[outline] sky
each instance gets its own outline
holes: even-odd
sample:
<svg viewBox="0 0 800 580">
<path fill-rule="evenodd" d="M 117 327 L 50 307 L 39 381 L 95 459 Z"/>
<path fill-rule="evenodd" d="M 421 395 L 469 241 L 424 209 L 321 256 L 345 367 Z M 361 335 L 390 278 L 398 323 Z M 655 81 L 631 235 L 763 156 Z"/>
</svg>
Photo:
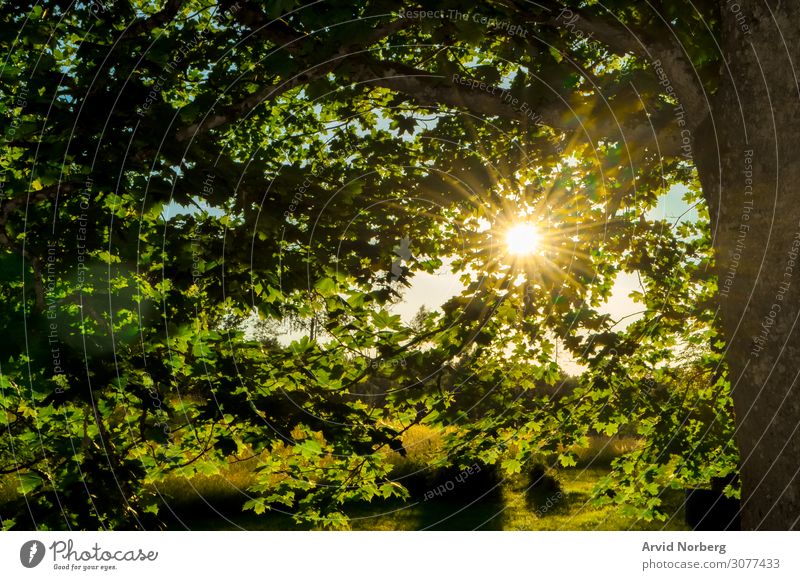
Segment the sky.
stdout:
<svg viewBox="0 0 800 580">
<path fill-rule="evenodd" d="M 458 276 L 449 271 L 449 260 L 445 259 L 442 267 L 436 273 L 416 272 L 411 280 L 411 286 L 403 290 L 401 299 L 389 308 L 390 312 L 400 315 L 404 322 L 410 322 L 419 309 L 424 306 L 429 310 L 437 310 L 451 298 L 460 294 L 463 288 Z M 610 315 L 613 320 L 620 320 L 615 329 L 621 330 L 642 317 L 642 305 L 633 300 L 629 295 L 634 291 L 642 291 L 637 274 L 623 272 L 617 276 L 609 299 L 598 309 L 601 313 Z M 686 189 L 682 184 L 673 187 L 659 199 L 657 205 L 647 213 L 649 218 L 666 220 L 676 226 L 683 222 L 692 222 L 698 219 L 697 211 L 688 205 L 683 199 Z M 579 374 L 585 369 L 573 359 L 565 349 L 559 349 L 558 361 L 563 371 L 573 375 Z M 172 202 L 164 210 L 164 217 L 166 221 L 179 214 L 196 212 L 197 208 L 185 207 Z M 281 334 L 277 339 L 286 346 L 303 335 L 304 331 L 292 331 Z M 219 211 L 206 207 L 211 213 Z"/>
<path fill-rule="evenodd" d="M 405 320 L 410 320 L 422 305 L 432 310 L 438 308 L 450 298 L 460 293 L 463 288 L 457 276 L 449 272 L 446 262 L 435 275 L 422 272 L 415 273 L 411 287 L 404 292 L 402 300 L 392 307 L 393 312 L 400 315 Z M 616 319 L 633 314 L 642 308 L 628 296 L 633 290 L 640 290 L 638 278 L 635 273 L 622 273 L 618 277 L 614 285 L 611 297 L 601 310 Z M 650 219 L 666 219 L 676 226 L 682 222 L 698 220 L 698 215 L 682 198 L 686 190 L 684 186 L 675 186 L 665 195 L 660 198 L 658 205 L 647 214 Z M 622 323 L 625 327 L 637 318 L 631 316 Z"/>
<path fill-rule="evenodd" d="M 438 309 L 450 298 L 459 294 L 463 288 L 457 276 L 449 272 L 446 262 L 435 275 L 420 271 L 414 275 L 410 289 L 406 289 L 401 300 L 389 309 L 395 314 L 399 314 L 404 321 L 410 321 L 423 305 L 430 310 Z M 632 291 L 641 291 L 638 275 L 624 272 L 617 275 L 609 300 L 598 309 L 601 313 L 610 315 L 613 320 L 621 320 L 615 328 L 621 330 L 642 317 L 643 306 L 629 297 Z M 666 220 L 676 227 L 683 222 L 692 222 L 698 219 L 697 211 L 689 206 L 682 198 L 686 192 L 685 186 L 679 185 L 673 187 L 659 199 L 658 204 L 648 212 L 648 218 Z M 578 375 L 585 369 L 565 351 L 559 348 L 559 364 L 564 371 L 573 375 Z"/>
</svg>

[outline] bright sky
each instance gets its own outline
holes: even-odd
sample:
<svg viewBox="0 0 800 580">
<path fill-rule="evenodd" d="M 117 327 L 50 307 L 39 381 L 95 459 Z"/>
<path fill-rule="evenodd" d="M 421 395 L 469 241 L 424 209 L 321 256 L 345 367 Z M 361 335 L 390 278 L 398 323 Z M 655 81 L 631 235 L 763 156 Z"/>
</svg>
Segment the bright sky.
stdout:
<svg viewBox="0 0 800 580">
<path fill-rule="evenodd" d="M 450 272 L 446 262 L 435 275 L 422 272 L 415 273 L 411 287 L 404 292 L 403 299 L 392 307 L 392 311 L 402 316 L 403 320 L 410 320 L 423 305 L 432 310 L 438 308 L 450 298 L 460 293 L 463 288 L 457 276 Z M 641 310 L 641 305 L 636 304 L 629 296 L 630 292 L 641 289 L 636 274 L 622 273 L 615 282 L 612 295 L 601 311 L 617 319 L 633 314 Z M 652 219 L 664 219 L 673 223 L 675 228 L 681 222 L 698 220 L 697 212 L 689 207 L 682 198 L 686 190 L 683 186 L 676 186 L 660 199 L 658 205 L 647 214 Z M 638 318 L 631 315 L 622 322 L 622 326 L 627 326 Z"/>
<path fill-rule="evenodd" d="M 404 290 L 402 298 L 388 310 L 395 314 L 399 314 L 405 322 L 409 322 L 423 305 L 430 310 L 439 309 L 447 300 L 461 293 L 463 288 L 457 275 L 450 272 L 449 261 L 445 260 L 443 266 L 434 274 L 418 272 L 413 277 L 411 287 Z M 600 313 L 608 314 L 615 320 L 620 320 L 619 328 L 623 329 L 641 317 L 642 305 L 637 303 L 630 297 L 630 293 L 641 288 L 636 273 L 621 273 L 616 279 L 609 300 L 599 308 Z M 660 198 L 658 204 L 647 215 L 652 219 L 661 219 L 669 221 L 675 227 L 682 222 L 698 220 L 698 213 L 682 199 L 686 191 L 685 186 L 674 186 L 668 193 Z M 559 363 L 564 371 L 574 375 L 580 374 L 583 369 L 566 351 L 559 349 Z M 180 213 L 193 213 L 197 209 L 183 207 L 173 202 L 164 209 L 164 217 L 168 220 Z M 301 337 L 305 333 L 294 331 L 280 335 L 279 340 L 282 344 L 287 344 Z"/>
<path fill-rule="evenodd" d="M 449 272 L 447 262 L 435 275 L 422 272 L 416 273 L 409 288 L 403 294 L 403 298 L 391 308 L 392 312 L 400 315 L 404 321 L 410 321 L 422 305 L 431 310 L 440 308 L 448 299 L 459 294 L 463 288 L 457 276 Z M 635 273 L 621 273 L 616 279 L 609 300 L 599 308 L 600 313 L 608 314 L 615 320 L 620 320 L 619 328 L 623 329 L 641 317 L 642 305 L 634 301 L 629 294 L 634 291 L 642 291 L 638 277 Z M 682 198 L 686 191 L 685 186 L 674 186 L 666 195 L 662 196 L 655 208 L 648 213 L 649 218 L 668 220 L 675 228 L 682 222 L 695 221 L 699 218 L 696 210 L 690 207 Z M 559 362 L 563 370 L 571 374 L 580 374 L 583 369 L 569 354 L 559 349 Z"/>
</svg>

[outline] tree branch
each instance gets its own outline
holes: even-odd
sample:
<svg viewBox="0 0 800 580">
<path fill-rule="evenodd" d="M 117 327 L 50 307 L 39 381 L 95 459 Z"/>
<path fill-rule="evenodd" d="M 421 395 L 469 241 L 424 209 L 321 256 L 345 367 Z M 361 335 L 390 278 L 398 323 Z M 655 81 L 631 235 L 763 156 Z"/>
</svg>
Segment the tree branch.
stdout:
<svg viewBox="0 0 800 580">
<path fill-rule="evenodd" d="M 122 36 L 126 37 L 137 36 L 141 34 L 149 32 L 156 28 L 161 27 L 175 18 L 186 0 L 168 0 L 162 10 L 145 19 L 134 22 L 123 34 Z"/>
<path fill-rule="evenodd" d="M 587 37 L 596 39 L 614 52 L 621 55 L 630 54 L 649 64 L 658 81 L 662 81 L 659 68 L 663 69 L 668 83 L 664 90 L 673 89 L 677 97 L 686 109 L 692 124 L 695 128 L 705 117 L 707 111 L 705 94 L 693 64 L 677 39 L 670 25 L 658 10 L 648 2 L 657 17 L 664 25 L 666 34 L 659 34 L 656 39 L 643 31 L 629 28 L 606 9 L 601 13 L 598 9 L 588 8 L 567 8 L 550 1 L 549 6 L 560 11 L 547 23 L 554 28 L 581 32 Z"/>
<path fill-rule="evenodd" d="M 278 81 L 259 90 L 239 102 L 224 108 L 220 113 L 208 116 L 200 121 L 179 130 L 176 136 L 179 141 L 185 141 L 208 130 L 231 123 L 265 101 L 272 100 L 286 92 L 323 76 L 335 70 L 356 48 L 351 46 L 343 46 L 334 57 L 326 61 L 306 67 L 303 72 L 287 80 Z M 233 0 L 227 0 L 221 4 L 223 9 L 231 11 L 239 23 L 251 29 L 253 33 L 273 44 L 279 49 L 296 56 L 310 52 L 306 43 L 310 37 L 295 31 L 278 19 L 271 19 L 259 8 L 251 3 L 235 8 L 238 3 Z M 367 37 L 364 45 L 369 46 L 411 25 L 413 21 L 409 19 L 399 19 L 374 29 Z"/>
<path fill-rule="evenodd" d="M 651 142 L 657 137 L 652 134 L 653 127 L 643 119 L 626 119 L 625 126 L 620 128 L 612 116 L 599 125 L 595 116 L 592 124 L 586 123 L 568 108 L 565 95 L 543 94 L 533 103 L 509 102 L 506 91 L 496 86 L 459 76 L 448 78 L 401 63 L 375 59 L 369 53 L 369 44 L 365 47 L 344 46 L 327 60 L 305 67 L 303 72 L 287 80 L 275 82 L 217 113 L 178 131 L 177 140 L 184 141 L 196 135 L 237 120 L 254 108 L 292 89 L 333 72 L 337 72 L 352 83 L 385 88 L 406 95 L 423 107 L 450 107 L 469 111 L 479 116 L 506 119 L 526 125 L 541 124 L 563 132 L 587 131 L 585 125 L 592 125 L 590 139 L 612 138 L 616 135 L 638 144 Z M 237 21 L 253 30 L 255 34 L 300 60 L 302 55 L 314 53 L 310 37 L 294 30 L 282 21 L 269 19 L 256 5 L 248 3 L 234 12 Z M 648 49 L 621 24 L 589 12 L 566 9 L 559 5 L 554 5 L 566 12 L 559 18 L 550 18 L 552 26 L 567 17 L 572 26 L 584 27 L 600 40 L 620 52 L 648 56 Z M 666 70 L 670 65 L 682 91 L 694 96 L 693 87 L 685 87 L 689 80 L 675 53 L 661 52 L 661 66 Z M 377 28 L 368 36 L 368 43 L 372 44 L 411 25 L 413 19 L 400 19 Z M 665 135 L 658 135 L 662 155 L 678 155 L 680 151 L 680 136 L 666 125 Z M 695 104 L 696 98 L 689 96 L 688 100 Z"/>
</svg>

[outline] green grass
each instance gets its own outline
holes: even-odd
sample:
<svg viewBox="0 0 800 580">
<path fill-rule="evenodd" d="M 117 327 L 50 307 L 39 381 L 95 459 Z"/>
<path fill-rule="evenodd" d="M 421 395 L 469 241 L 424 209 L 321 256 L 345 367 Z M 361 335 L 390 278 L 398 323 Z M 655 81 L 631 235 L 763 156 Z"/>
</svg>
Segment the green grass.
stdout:
<svg viewBox="0 0 800 580">
<path fill-rule="evenodd" d="M 549 509 L 536 509 L 525 492 L 526 485 L 522 480 L 504 481 L 498 493 L 472 503 L 470 499 L 448 499 L 447 495 L 427 501 L 407 502 L 376 502 L 354 505 L 345 510 L 351 519 L 350 528 L 354 530 L 584 530 L 686 530 L 682 510 L 683 494 L 679 490 L 665 493 L 663 509 L 666 513 L 677 514 L 667 523 L 656 521 L 648 522 L 620 514 L 619 508 L 614 506 L 595 507 L 590 501 L 595 484 L 608 473 L 607 468 L 571 468 L 556 471 L 562 494 Z M 210 510 L 194 505 L 190 511 L 181 514 L 183 524 L 192 529 L 227 530 L 240 529 L 257 530 L 306 529 L 310 526 L 299 526 L 292 521 L 290 516 L 267 512 L 260 516 L 250 512 L 239 513 L 233 504 L 244 502 L 244 496 L 238 496 L 238 501 L 223 502 L 219 497 L 205 496 L 229 521 L 224 520 Z M 191 505 L 179 503 L 172 506 L 182 512 Z M 538 508 L 547 504 L 547 497 L 539 497 Z"/>
<path fill-rule="evenodd" d="M 622 514 L 620 508 L 614 505 L 596 506 L 591 501 L 596 484 L 609 473 L 611 460 L 641 444 L 635 437 L 590 437 L 588 447 L 573 450 L 579 463 L 576 467 L 549 471 L 559 482 L 561 495 L 557 497 L 558 489 L 541 489 L 532 494 L 525 491 L 529 484 L 522 475 L 503 481 L 497 490 L 480 499 L 481 491 L 466 497 L 454 492 L 425 501 L 421 498 L 407 502 L 381 501 L 351 505 L 344 510 L 351 519 L 350 526 L 352 530 L 474 530 L 638 530 L 685 530 L 682 507 L 684 495 L 680 490 L 667 490 L 662 497 L 662 511 L 676 515 L 668 522 L 639 520 Z M 247 464 L 211 478 L 194 477 L 190 482 L 174 476 L 162 488 L 177 499 L 176 508 L 192 505 L 191 516 L 184 518 L 184 525 L 196 529 L 246 529 L 259 530 L 304 529 L 308 527 L 296 525 L 289 514 L 240 512 L 235 506 L 242 504 L 247 497 L 235 489 L 246 489 L 248 480 Z M 388 458 L 394 464 L 396 477 L 422 471 L 442 458 L 442 443 L 440 433 L 428 427 L 416 426 L 405 434 L 403 443 L 408 452 L 407 458 L 394 454 Z M 204 505 L 198 512 L 197 501 L 187 502 L 188 498 L 198 499 L 199 492 L 231 521 L 225 521 Z M 428 483 L 426 490 L 435 487 L 436 483 Z"/>
<path fill-rule="evenodd" d="M 212 475 L 195 474 L 187 478 L 180 470 L 172 472 L 151 487 L 172 503 L 193 505 L 204 498 L 214 498 L 221 499 L 238 497 L 249 486 L 255 483 L 255 475 L 254 470 L 258 465 L 258 458 L 253 458 L 245 460 L 233 462 L 222 468 L 219 474 Z"/>
<path fill-rule="evenodd" d="M 634 530 L 685 529 L 682 506 L 684 496 L 682 490 L 667 490 L 662 497 L 662 512 L 676 515 L 668 522 L 644 521 L 622 514 L 620 508 L 614 505 L 596 506 L 591 501 L 595 485 L 609 473 L 611 460 L 641 444 L 634 438 L 594 437 L 588 447 L 573 450 L 578 457 L 578 466 L 566 469 L 551 469 L 548 473 L 558 481 L 527 492 L 528 480 L 521 475 L 505 480 L 492 492 L 479 499 L 486 490 L 478 488 L 465 494 L 461 488 L 424 502 L 424 493 L 417 493 L 418 499 L 407 501 L 378 501 L 347 506 L 344 510 L 351 519 L 350 528 L 356 530 L 417 530 L 426 529 L 449 530 Z M 235 529 L 264 530 L 308 529 L 307 525 L 297 525 L 289 514 L 270 512 L 258 516 L 252 511 L 242 512 L 241 506 L 248 498 L 246 489 L 255 482 L 254 468 L 259 464 L 257 458 L 228 464 L 219 474 L 209 476 L 197 474 L 187 478 L 183 473 L 173 472 L 154 486 L 166 501 L 161 513 L 169 517 L 171 529 L 231 530 Z M 441 438 L 434 430 L 422 427 L 409 430 L 404 441 L 408 457 L 390 456 L 398 474 L 415 472 L 437 462 L 441 457 Z M 17 497 L 16 482 L 12 476 L 0 477 L 0 505 Z M 437 483 L 418 479 L 416 483 L 428 490 Z"/>
<path fill-rule="evenodd" d="M 657 521 L 648 522 L 620 515 L 619 508 L 612 506 L 595 507 L 590 502 L 595 484 L 608 473 L 607 469 L 573 469 L 559 470 L 557 475 L 562 487 L 560 496 L 553 495 L 549 509 L 536 510 L 525 495 L 525 484 L 503 484 L 501 498 L 480 502 L 468 507 L 466 502 L 461 503 L 444 500 L 418 503 L 412 506 L 391 506 L 400 510 L 388 513 L 377 506 L 363 506 L 350 511 L 353 529 L 370 530 L 410 530 L 421 529 L 464 530 L 480 529 L 493 530 L 661 530 L 665 523 Z M 671 530 L 686 530 L 682 511 L 683 493 L 679 492 L 664 494 L 664 511 L 677 514 L 664 528 Z M 539 508 L 545 508 L 547 497 L 540 499 Z"/>
</svg>

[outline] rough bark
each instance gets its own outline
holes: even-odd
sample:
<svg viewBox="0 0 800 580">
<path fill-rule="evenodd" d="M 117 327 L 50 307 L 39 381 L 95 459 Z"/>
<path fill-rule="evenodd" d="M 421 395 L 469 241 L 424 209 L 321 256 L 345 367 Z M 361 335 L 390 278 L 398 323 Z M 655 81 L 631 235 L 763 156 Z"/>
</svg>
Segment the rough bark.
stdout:
<svg viewBox="0 0 800 580">
<path fill-rule="evenodd" d="M 762 0 L 740 2 L 745 21 L 721 2 L 723 51 L 727 61 L 725 78 L 712 103 L 711 114 L 694 133 L 695 159 L 711 215 L 720 291 L 720 311 L 728 342 L 727 354 L 736 416 L 736 439 L 741 455 L 743 527 L 749 529 L 787 530 L 800 528 L 800 383 L 800 216 L 800 92 L 793 69 L 800 66 L 800 6 L 784 1 L 774 13 Z"/>
</svg>

